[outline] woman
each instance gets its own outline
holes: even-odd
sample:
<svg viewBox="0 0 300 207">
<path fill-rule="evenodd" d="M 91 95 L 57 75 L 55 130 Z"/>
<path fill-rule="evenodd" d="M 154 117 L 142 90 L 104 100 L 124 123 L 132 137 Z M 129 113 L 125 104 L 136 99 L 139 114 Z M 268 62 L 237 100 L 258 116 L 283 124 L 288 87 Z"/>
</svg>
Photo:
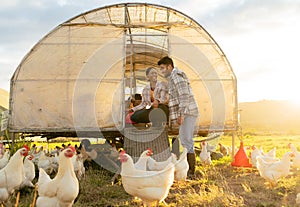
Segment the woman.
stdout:
<svg viewBox="0 0 300 207">
<path fill-rule="evenodd" d="M 129 108 L 129 112 L 134 112 L 131 117 L 131 121 L 138 123 L 147 123 L 152 122 L 152 126 L 162 126 L 162 122 L 167 122 L 169 114 L 168 103 L 168 90 L 166 82 L 162 82 L 157 80 L 157 70 L 151 67 L 146 69 L 146 74 L 148 81 L 149 79 L 149 84 L 144 87 L 142 94 L 142 102 L 138 105 L 130 109 Z"/>
</svg>

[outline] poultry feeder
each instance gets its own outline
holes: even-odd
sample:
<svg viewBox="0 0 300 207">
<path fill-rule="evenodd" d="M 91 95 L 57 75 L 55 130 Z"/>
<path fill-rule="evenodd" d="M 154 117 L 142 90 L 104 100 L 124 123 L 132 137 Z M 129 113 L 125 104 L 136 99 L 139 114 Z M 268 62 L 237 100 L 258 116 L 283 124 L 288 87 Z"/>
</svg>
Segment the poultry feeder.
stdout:
<svg viewBox="0 0 300 207">
<path fill-rule="evenodd" d="M 135 162 L 136 162 L 141 154 L 145 149 L 150 148 L 153 150 L 153 155 L 152 157 L 157 161 L 164 161 L 168 159 L 171 155 L 170 148 L 170 144 L 168 140 L 168 136 L 167 127 L 155 127 L 150 129 L 144 130 L 140 130 L 134 127 L 130 127 L 125 130 L 124 144 L 124 148 L 127 153 L 131 156 L 134 161 Z"/>
<path fill-rule="evenodd" d="M 244 149 L 244 146 L 242 140 L 240 143 L 240 147 L 236 154 L 235 154 L 233 162 L 231 164 L 232 166 L 241 167 L 252 167 L 252 166 L 249 162 L 249 158 L 248 158 Z"/>
</svg>

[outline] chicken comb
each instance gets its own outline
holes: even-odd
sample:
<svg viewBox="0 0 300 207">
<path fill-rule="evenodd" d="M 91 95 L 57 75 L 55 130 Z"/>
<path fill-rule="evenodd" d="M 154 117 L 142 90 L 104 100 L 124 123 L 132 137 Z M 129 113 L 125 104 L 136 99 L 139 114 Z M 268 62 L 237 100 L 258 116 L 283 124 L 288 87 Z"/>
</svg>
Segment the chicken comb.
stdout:
<svg viewBox="0 0 300 207">
<path fill-rule="evenodd" d="M 122 155 L 126 154 L 125 150 L 122 150 L 120 153 L 120 155 Z"/>
<path fill-rule="evenodd" d="M 73 152 L 77 152 L 76 151 L 75 147 L 74 147 L 70 145 L 70 146 L 67 147 L 70 148 Z"/>
<path fill-rule="evenodd" d="M 153 152 L 151 148 L 147 148 L 148 151 Z"/>
<path fill-rule="evenodd" d="M 30 149 L 27 145 L 23 145 L 23 149 L 24 147 L 28 152 Z"/>
</svg>

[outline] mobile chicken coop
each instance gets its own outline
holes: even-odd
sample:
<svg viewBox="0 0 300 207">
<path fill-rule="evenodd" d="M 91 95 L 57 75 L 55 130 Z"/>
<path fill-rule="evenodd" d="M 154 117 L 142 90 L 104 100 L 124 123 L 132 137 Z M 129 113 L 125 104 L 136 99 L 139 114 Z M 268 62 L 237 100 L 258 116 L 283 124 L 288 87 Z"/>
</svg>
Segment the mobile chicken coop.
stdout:
<svg viewBox="0 0 300 207">
<path fill-rule="evenodd" d="M 200 112 L 200 121 L 197 129 L 199 133 L 231 131 L 236 131 L 238 123 L 237 88 L 235 75 L 223 51 L 205 29 L 198 23 L 188 16 L 171 8 L 159 5 L 144 3 L 121 3 L 92 10 L 79 15 L 59 25 L 40 40 L 23 59 L 11 79 L 9 118 L 9 131 L 13 133 L 22 133 L 52 137 L 60 136 L 97 137 L 103 137 L 107 138 L 119 136 L 126 129 L 125 119 L 129 96 L 141 92 L 141 88 L 146 84 L 145 69 L 150 66 L 157 67 L 158 60 L 162 57 L 168 55 L 173 59 L 175 65 L 186 73 L 189 78 Z M 176 133 L 176 127 L 169 127 L 169 133 Z"/>
</svg>

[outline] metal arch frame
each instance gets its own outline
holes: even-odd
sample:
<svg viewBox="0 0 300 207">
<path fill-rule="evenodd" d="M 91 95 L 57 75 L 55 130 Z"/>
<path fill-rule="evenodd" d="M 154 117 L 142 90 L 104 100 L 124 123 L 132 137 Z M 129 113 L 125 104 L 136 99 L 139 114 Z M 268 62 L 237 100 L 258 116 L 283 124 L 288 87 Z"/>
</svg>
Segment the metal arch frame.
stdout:
<svg viewBox="0 0 300 207">
<path fill-rule="evenodd" d="M 122 4 L 117 4 L 103 7 L 89 11 L 85 13 L 79 15 L 71 19 L 60 25 L 53 30 L 36 44 L 33 48 L 23 59 L 21 63 L 18 67 L 16 72 L 14 74 L 11 81 L 11 91 L 13 87 L 14 83 L 14 79 L 17 78 L 19 72 L 18 68 L 19 69 L 23 61 L 29 56 L 31 51 L 36 49 L 45 38 L 46 38 L 61 27 L 66 26 L 77 25 L 69 22 L 72 21 L 72 20 L 82 16 L 84 19 L 84 15 L 98 10 L 111 8 L 114 7 L 118 7 L 141 6 L 146 6 L 144 7 L 151 6 L 156 7 L 162 9 L 166 9 L 167 11 L 167 23 L 161 24 L 157 24 L 157 27 L 153 26 L 152 27 L 148 27 L 144 25 L 145 29 L 158 29 L 158 27 L 167 27 L 167 31 L 172 26 L 169 21 L 170 10 L 178 13 L 190 20 L 191 22 L 195 23 L 196 27 L 194 28 L 200 29 L 205 31 L 205 35 L 206 33 L 212 41 L 216 48 L 221 52 L 222 56 L 227 64 L 228 64 L 228 67 L 231 71 L 233 76 L 233 80 L 235 85 L 234 89 L 236 89 L 234 93 L 236 97 L 235 99 L 236 103 L 235 103 L 238 107 L 237 102 L 237 98 L 236 79 L 235 74 L 234 74 L 230 65 L 225 55 L 221 49 L 206 30 L 199 24 L 191 18 L 184 14 L 174 9 L 160 5 L 143 3 L 120 3 Z M 121 24 L 120 25 L 114 24 L 114 26 L 124 28 L 124 31 L 131 28 L 135 28 L 140 26 L 142 25 L 131 25 Z M 123 62 L 123 71 L 125 75 L 125 72 L 127 63 L 126 62 L 126 58 Z M 10 96 L 10 109 L 12 108 L 11 105 L 12 107 L 13 94 L 11 93 Z M 86 26 L 90 24 L 96 25 L 103 26 L 103 24 L 89 23 L 81 25 Z M 233 116 L 237 118 L 238 110 L 236 106 L 235 115 Z M 170 51 L 169 42 L 167 43 L 168 47 L 167 52 L 169 53 Z M 126 53 L 126 49 L 124 46 L 124 57 L 126 57 Z M 133 61 L 131 61 L 131 66 L 129 67 L 133 67 Z M 124 43 L 126 39 L 126 35 L 124 38 Z M 135 36 L 131 33 L 131 37 Z M 125 20 L 128 17 L 124 16 Z M 167 32 L 166 35 L 169 35 L 169 32 Z M 76 24 L 79 26 L 80 26 L 80 24 Z M 125 14 L 123 15 L 126 15 L 126 11 Z M 146 54 L 141 54 L 144 55 Z M 69 130 L 71 129 L 66 129 Z"/>
</svg>

